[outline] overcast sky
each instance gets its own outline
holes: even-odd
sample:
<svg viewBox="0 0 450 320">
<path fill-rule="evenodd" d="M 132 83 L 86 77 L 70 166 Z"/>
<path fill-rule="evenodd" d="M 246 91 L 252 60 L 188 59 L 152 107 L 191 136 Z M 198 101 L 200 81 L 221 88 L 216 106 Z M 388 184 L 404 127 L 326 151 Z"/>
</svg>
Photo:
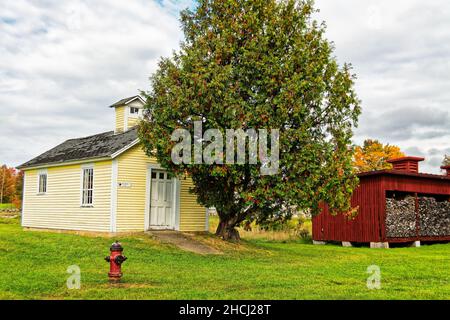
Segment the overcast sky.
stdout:
<svg viewBox="0 0 450 320">
<path fill-rule="evenodd" d="M 107 107 L 121 98 L 137 94 L 139 89 L 149 89 L 148 77 L 155 71 L 159 57 L 169 55 L 178 45 L 182 38 L 178 17 L 179 9 L 192 5 L 190 1 L 161 0 L 157 1 L 143 0 L 50 1 L 0 0 L 0 163 L 16 166 L 68 139 L 113 130 L 113 111 Z M 450 154 L 450 2 L 443 0 L 424 1 L 420 0 L 316 0 L 316 7 L 321 10 L 317 17 L 327 22 L 329 39 L 335 42 L 337 60 L 352 63 L 357 77 L 357 91 L 363 104 L 363 113 L 354 139 L 359 144 L 366 138 L 376 138 L 385 143 L 397 144 L 410 155 L 423 156 L 428 159 L 421 170 L 437 173 L 444 154 Z"/>
</svg>

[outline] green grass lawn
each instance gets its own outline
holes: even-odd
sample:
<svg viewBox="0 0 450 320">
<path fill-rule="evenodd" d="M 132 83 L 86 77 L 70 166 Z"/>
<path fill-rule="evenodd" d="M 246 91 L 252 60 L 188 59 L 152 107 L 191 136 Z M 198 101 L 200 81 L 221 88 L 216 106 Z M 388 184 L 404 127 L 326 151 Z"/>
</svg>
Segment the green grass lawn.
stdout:
<svg viewBox="0 0 450 320">
<path fill-rule="evenodd" d="M 22 231 L 17 219 L 0 219 L 0 298 L 5 299 L 450 299 L 450 244 L 441 244 L 417 248 L 379 249 L 357 248 L 345 248 L 333 245 L 315 246 L 297 241 L 269 241 L 261 239 L 244 240 L 240 245 L 225 243 L 210 236 L 197 236 L 203 241 L 207 242 L 223 251 L 224 255 L 204 256 L 182 251 L 169 245 L 163 245 L 143 234 L 119 238 L 125 249 L 124 253 L 128 258 L 123 267 L 124 274 L 123 283 L 118 286 L 109 285 L 107 280 L 108 264 L 103 260 L 113 239 L 46 232 Z M 374 264 L 381 268 L 381 290 L 368 290 L 366 286 L 367 267 Z M 66 271 L 70 265 L 78 265 L 81 270 L 81 290 L 68 290 L 65 284 L 69 275 Z"/>
</svg>

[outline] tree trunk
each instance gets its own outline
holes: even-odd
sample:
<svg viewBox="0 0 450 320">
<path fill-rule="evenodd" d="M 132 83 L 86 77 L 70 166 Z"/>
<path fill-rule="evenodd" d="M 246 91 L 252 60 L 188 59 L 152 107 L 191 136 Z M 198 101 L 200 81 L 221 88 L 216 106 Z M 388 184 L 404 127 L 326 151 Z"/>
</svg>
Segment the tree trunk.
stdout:
<svg viewBox="0 0 450 320">
<path fill-rule="evenodd" d="M 233 223 L 232 219 L 224 219 L 220 218 L 220 221 L 216 231 L 216 236 L 220 236 L 223 240 L 234 241 L 240 241 L 240 236 L 238 230 L 234 227 L 236 227 L 236 223 Z"/>
</svg>

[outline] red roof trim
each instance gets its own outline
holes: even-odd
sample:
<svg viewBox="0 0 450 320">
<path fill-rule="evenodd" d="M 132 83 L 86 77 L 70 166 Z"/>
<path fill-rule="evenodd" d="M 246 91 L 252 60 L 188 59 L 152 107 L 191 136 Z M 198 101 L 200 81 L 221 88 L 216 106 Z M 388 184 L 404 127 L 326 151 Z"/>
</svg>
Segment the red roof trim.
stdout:
<svg viewBox="0 0 450 320">
<path fill-rule="evenodd" d="M 381 175 L 396 175 L 413 177 L 422 178 L 426 178 L 440 180 L 449 180 L 450 182 L 450 176 L 440 175 L 436 174 L 418 173 L 409 172 L 398 170 L 379 170 L 377 171 L 371 171 L 358 174 L 358 177 L 374 176 Z"/>
</svg>

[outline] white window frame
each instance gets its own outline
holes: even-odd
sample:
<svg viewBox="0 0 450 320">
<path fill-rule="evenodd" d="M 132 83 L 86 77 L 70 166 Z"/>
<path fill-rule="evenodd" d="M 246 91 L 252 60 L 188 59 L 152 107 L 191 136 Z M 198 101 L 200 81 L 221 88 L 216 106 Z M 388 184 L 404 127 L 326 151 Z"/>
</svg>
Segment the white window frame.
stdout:
<svg viewBox="0 0 450 320">
<path fill-rule="evenodd" d="M 95 171 L 93 163 L 88 165 L 85 165 L 81 167 L 80 181 L 80 206 L 85 208 L 89 208 L 94 207 L 95 199 L 94 194 L 95 196 Z M 92 187 L 91 189 L 87 189 L 84 188 L 85 172 L 87 170 L 92 170 Z M 89 190 L 93 191 L 92 192 L 91 199 L 91 203 L 84 203 L 84 199 L 85 191 L 89 192 Z"/>
<path fill-rule="evenodd" d="M 48 188 L 48 171 L 47 169 L 43 169 L 38 171 L 37 186 L 37 195 L 43 195 L 47 194 Z M 45 176 L 45 190 L 43 191 L 41 191 L 41 176 Z"/>
<path fill-rule="evenodd" d="M 129 109 L 129 115 L 132 117 L 137 118 L 139 117 L 141 113 L 141 109 L 138 107 L 130 106 Z M 138 112 L 136 113 L 132 113 L 131 110 L 133 109 L 137 109 Z"/>
</svg>

